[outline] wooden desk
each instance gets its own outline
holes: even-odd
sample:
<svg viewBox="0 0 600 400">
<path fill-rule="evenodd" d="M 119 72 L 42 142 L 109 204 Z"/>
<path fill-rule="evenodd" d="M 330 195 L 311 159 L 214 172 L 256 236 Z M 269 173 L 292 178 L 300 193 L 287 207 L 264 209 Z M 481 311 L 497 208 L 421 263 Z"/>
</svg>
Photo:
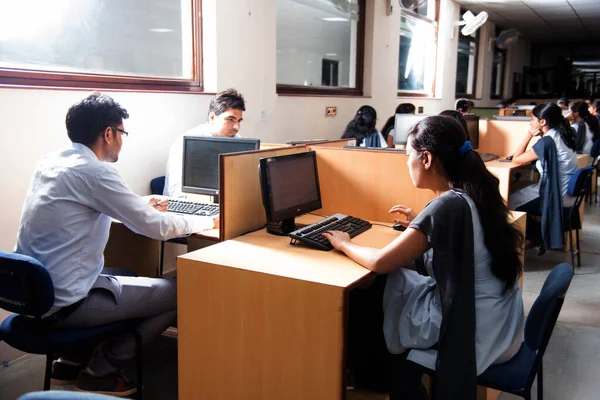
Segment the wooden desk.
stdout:
<svg viewBox="0 0 600 400">
<path fill-rule="evenodd" d="M 181 399 L 336 399 L 344 398 L 345 347 L 348 291 L 372 273 L 337 251 L 326 252 L 289 244 L 289 238 L 274 236 L 262 230 L 179 257 L 178 264 L 179 395 Z M 388 227 L 375 226 L 353 240 L 364 245 L 383 247 L 400 233 Z M 303 223 L 310 223 L 320 218 L 308 216 L 298 219 Z"/>
<path fill-rule="evenodd" d="M 349 291 L 372 274 L 337 251 L 324 252 L 299 245 L 289 245 L 289 238 L 270 235 L 264 229 L 182 256 L 178 258 L 178 363 L 179 395 L 182 400 L 193 399 L 262 399 L 266 400 L 345 399 L 344 380 Z M 389 228 L 376 225 L 352 240 L 356 243 L 381 248 L 401 234 Z M 513 213 L 514 222 L 523 230 L 525 213 Z M 320 218 L 303 215 L 298 222 L 311 223 Z M 480 390 L 482 400 L 491 398 L 491 391 Z"/>
</svg>

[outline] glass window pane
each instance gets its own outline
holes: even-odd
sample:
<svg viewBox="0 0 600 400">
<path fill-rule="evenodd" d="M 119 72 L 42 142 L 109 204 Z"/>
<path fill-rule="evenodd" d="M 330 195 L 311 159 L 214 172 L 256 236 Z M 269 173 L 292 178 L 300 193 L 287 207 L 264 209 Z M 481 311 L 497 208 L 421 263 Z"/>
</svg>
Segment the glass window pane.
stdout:
<svg viewBox="0 0 600 400">
<path fill-rule="evenodd" d="M 399 62 L 398 91 L 431 94 L 433 94 L 433 82 L 435 73 L 436 53 L 436 26 L 430 23 L 406 16 L 401 16 L 400 41 Z"/>
<path fill-rule="evenodd" d="M 407 10 L 421 16 L 426 17 L 432 20 L 436 20 L 436 0 L 400 0 L 400 4 L 403 10 Z"/>
<path fill-rule="evenodd" d="M 501 98 L 503 94 L 504 67 L 505 63 L 505 59 L 504 52 L 503 52 L 495 48 L 493 55 L 492 69 L 491 94 L 491 98 Z"/>
<path fill-rule="evenodd" d="M 0 67 L 63 72 L 90 73 L 109 75 L 190 79 L 194 79 L 193 53 L 192 4 L 191 0 L 181 0 L 169 2 L 163 0 L 135 1 L 108 0 L 94 1 L 63 0 L 59 1 L 34 0 L 0 0 Z"/>
<path fill-rule="evenodd" d="M 333 87 L 356 88 L 356 67 L 359 13 L 358 0 L 277 0 L 277 83 L 282 84 L 318 87 Z"/>
<path fill-rule="evenodd" d="M 474 95 L 475 89 L 475 73 L 477 49 L 477 45 L 475 40 L 469 37 L 465 37 L 461 34 L 458 45 L 457 64 L 456 95 Z"/>
</svg>

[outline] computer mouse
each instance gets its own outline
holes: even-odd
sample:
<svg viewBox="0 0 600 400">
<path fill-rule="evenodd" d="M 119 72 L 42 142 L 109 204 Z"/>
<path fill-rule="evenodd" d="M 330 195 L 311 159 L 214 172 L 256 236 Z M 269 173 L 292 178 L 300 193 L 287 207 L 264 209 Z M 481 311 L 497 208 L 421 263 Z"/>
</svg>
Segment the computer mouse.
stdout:
<svg viewBox="0 0 600 400">
<path fill-rule="evenodd" d="M 507 161 L 511 161 L 513 159 L 513 155 L 511 155 L 507 157 L 506 158 Z"/>
<path fill-rule="evenodd" d="M 393 227 L 394 230 L 401 231 L 405 231 L 406 229 L 406 227 L 400 224 L 394 224 Z"/>
</svg>

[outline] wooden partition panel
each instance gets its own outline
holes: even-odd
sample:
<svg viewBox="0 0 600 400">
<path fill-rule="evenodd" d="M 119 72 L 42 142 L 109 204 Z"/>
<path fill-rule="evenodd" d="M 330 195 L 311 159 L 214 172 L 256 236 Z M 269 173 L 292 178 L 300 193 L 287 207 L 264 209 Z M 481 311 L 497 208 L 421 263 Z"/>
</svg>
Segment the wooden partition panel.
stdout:
<svg viewBox="0 0 600 400">
<path fill-rule="evenodd" d="M 309 149 L 305 146 L 291 146 L 286 147 L 246 152 L 219 155 L 220 185 L 220 240 L 227 240 L 232 239 L 252 230 L 260 228 L 266 223 L 266 217 L 263 205 L 258 170 L 259 159 L 265 157 L 272 157 L 305 152 Z"/>
<path fill-rule="evenodd" d="M 338 140 L 333 140 L 321 142 L 311 143 L 306 143 L 307 146 L 314 147 L 341 147 L 349 145 L 354 145 L 356 141 L 354 140 L 356 139 L 336 139 Z"/>
<path fill-rule="evenodd" d="M 401 152 L 353 149 L 329 148 L 310 146 L 316 152 L 321 193 L 323 208 L 317 212 L 327 216 L 338 212 L 373 221 L 393 221 L 394 215 L 387 214 L 392 205 L 401 204 L 411 208 L 416 212 L 421 211 L 424 207 L 434 196 L 431 191 L 415 188 L 409 175 L 407 163 L 407 156 Z"/>
<path fill-rule="evenodd" d="M 492 153 L 504 157 L 513 154 L 527 133 L 530 127 L 528 121 L 485 120 L 480 118 L 479 125 L 479 147 L 477 151 L 481 153 Z M 539 139 L 538 138 L 533 138 L 530 142 L 528 149 Z"/>
<path fill-rule="evenodd" d="M 265 143 L 261 142 L 260 146 L 260 150 L 263 150 L 277 148 L 288 147 L 291 146 L 287 144 L 269 143 Z"/>
</svg>

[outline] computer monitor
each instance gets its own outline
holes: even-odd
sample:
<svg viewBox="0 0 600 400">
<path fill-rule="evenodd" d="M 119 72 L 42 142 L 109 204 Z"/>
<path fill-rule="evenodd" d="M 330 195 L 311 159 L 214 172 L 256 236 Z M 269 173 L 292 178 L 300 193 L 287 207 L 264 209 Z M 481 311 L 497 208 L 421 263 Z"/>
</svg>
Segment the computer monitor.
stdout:
<svg viewBox="0 0 600 400">
<path fill-rule="evenodd" d="M 188 193 L 195 193 L 216 196 L 219 194 L 218 184 L 219 180 L 218 163 L 219 154 L 256 150 L 260 148 L 260 140 L 248 138 L 210 137 L 185 136 L 183 148 L 183 164 L 182 191 Z"/>
<path fill-rule="evenodd" d="M 298 228 L 295 223 L 295 217 L 302 214 L 322 208 L 316 158 L 316 153 L 312 151 L 275 157 L 261 158 L 259 162 L 259 174 L 264 208 L 266 212 L 267 226 L 267 232 L 277 235 L 286 236 Z"/>
<path fill-rule="evenodd" d="M 408 136 L 408 133 L 412 127 L 425 118 L 430 115 L 418 114 L 395 114 L 395 137 L 394 144 L 406 145 Z"/>
<path fill-rule="evenodd" d="M 464 120 L 466 121 L 468 134 L 469 136 L 469 140 L 473 149 L 477 149 L 479 142 L 479 121 L 480 117 L 476 115 L 463 115 Z"/>
</svg>

